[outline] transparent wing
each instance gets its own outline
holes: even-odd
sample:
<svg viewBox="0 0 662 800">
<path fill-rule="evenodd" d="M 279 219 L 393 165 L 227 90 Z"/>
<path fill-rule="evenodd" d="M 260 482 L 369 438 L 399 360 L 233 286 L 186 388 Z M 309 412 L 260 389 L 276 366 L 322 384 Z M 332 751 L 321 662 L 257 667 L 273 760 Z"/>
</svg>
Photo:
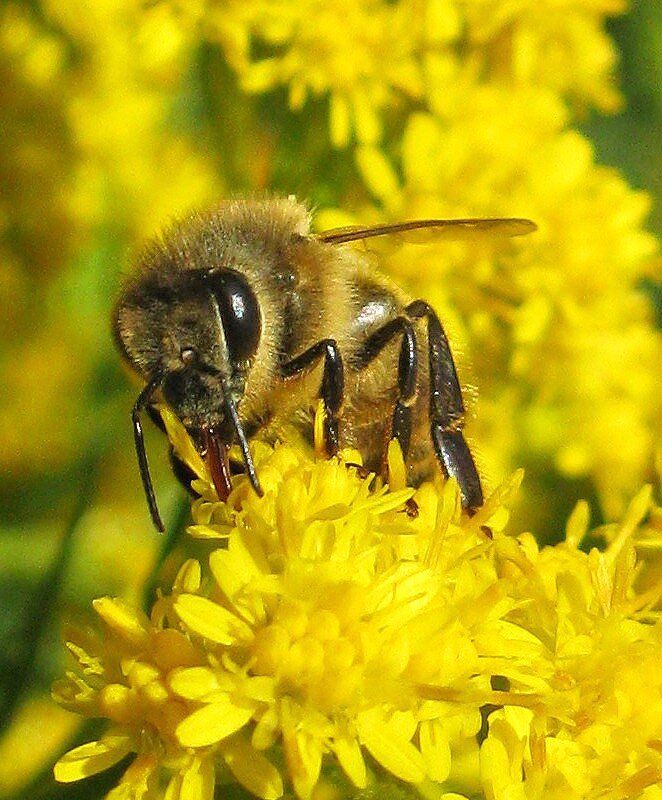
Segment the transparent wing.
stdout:
<svg viewBox="0 0 662 800">
<path fill-rule="evenodd" d="M 351 226 L 332 229 L 317 235 L 318 239 L 326 243 L 335 244 L 342 244 L 381 236 L 394 235 L 406 241 L 416 243 L 427 243 L 446 240 L 452 241 L 467 240 L 485 237 L 511 237 L 529 234 L 538 228 L 532 220 L 516 218 L 468 218 L 466 219 L 437 219 L 417 220 L 366 227 L 358 226 Z"/>
</svg>

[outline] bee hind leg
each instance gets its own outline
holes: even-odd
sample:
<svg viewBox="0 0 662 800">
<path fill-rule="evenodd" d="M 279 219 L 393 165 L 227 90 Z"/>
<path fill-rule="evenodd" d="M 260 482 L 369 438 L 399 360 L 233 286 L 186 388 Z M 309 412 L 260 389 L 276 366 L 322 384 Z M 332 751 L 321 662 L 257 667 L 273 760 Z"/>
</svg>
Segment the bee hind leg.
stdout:
<svg viewBox="0 0 662 800">
<path fill-rule="evenodd" d="M 458 481 L 464 506 L 470 510 L 480 507 L 484 503 L 480 479 L 471 453 L 462 433 L 465 411 L 459 381 L 447 338 L 437 314 L 427 303 L 417 299 L 406 308 L 407 315 L 416 319 L 426 318 L 429 354 L 430 396 L 430 433 L 436 456 L 446 476 L 452 476 Z"/>
<path fill-rule="evenodd" d="M 416 395 L 416 380 L 418 364 L 416 336 L 412 323 L 405 316 L 399 316 L 392 319 L 369 336 L 355 355 L 355 362 L 358 370 L 368 366 L 397 335 L 402 336 L 398 364 L 398 396 L 392 418 L 391 438 L 397 439 L 405 459 L 409 450 L 412 422 L 412 412 L 411 405 Z"/>
<path fill-rule="evenodd" d="M 284 378 L 292 377 L 305 371 L 317 363 L 320 359 L 324 359 L 323 372 L 319 395 L 323 402 L 325 410 L 324 432 L 326 452 L 331 456 L 337 454 L 339 447 L 339 425 L 338 416 L 344 394 L 344 371 L 342 359 L 336 342 L 332 339 L 325 339 L 318 342 L 295 358 L 281 365 L 281 373 Z"/>
</svg>

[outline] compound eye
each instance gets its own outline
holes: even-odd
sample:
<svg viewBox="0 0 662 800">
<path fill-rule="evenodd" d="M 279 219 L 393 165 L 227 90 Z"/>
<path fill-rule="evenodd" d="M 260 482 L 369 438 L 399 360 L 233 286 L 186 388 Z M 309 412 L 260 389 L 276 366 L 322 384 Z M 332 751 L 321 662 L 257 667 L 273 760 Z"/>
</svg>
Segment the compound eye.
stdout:
<svg viewBox="0 0 662 800">
<path fill-rule="evenodd" d="M 215 270 L 210 272 L 207 279 L 215 298 L 218 303 L 227 344 L 233 361 L 239 362 L 247 360 L 253 356 L 258 346 L 261 330 L 261 316 L 256 296 L 249 284 L 243 276 L 231 270 Z"/>
</svg>

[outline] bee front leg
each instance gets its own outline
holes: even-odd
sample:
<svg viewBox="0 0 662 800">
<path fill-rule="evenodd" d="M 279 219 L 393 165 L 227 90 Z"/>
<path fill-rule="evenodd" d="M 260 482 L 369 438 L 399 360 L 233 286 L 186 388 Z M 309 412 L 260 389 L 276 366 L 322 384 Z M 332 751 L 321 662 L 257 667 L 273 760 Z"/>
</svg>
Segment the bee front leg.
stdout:
<svg viewBox="0 0 662 800">
<path fill-rule="evenodd" d="M 484 503 L 480 479 L 473 458 L 462 433 L 465 413 L 460 385 L 448 341 L 438 316 L 428 304 L 421 300 L 416 300 L 405 309 L 407 314 L 415 319 L 427 318 L 430 383 L 430 411 L 431 437 L 437 458 L 445 474 L 457 479 L 461 492 L 463 505 L 469 509 L 476 509 Z"/>
<path fill-rule="evenodd" d="M 280 366 L 282 378 L 292 377 L 308 369 L 323 357 L 324 361 L 323 372 L 319 396 L 322 400 L 325 408 L 325 422 L 324 429 L 326 450 L 330 456 L 335 455 L 339 448 L 339 429 L 338 414 L 343 400 L 344 390 L 344 372 L 342 359 L 336 342 L 332 339 L 325 339 L 318 342 L 300 355 Z"/>
<path fill-rule="evenodd" d="M 402 336 L 398 365 L 398 397 L 393 414 L 391 438 L 397 439 L 405 459 L 408 453 L 411 434 L 412 414 L 411 405 L 416 393 L 416 379 L 418 366 L 416 336 L 411 322 L 403 315 L 389 321 L 369 336 L 355 356 L 356 366 L 360 369 L 366 367 L 382 352 L 383 348 L 397 336 Z"/>
</svg>

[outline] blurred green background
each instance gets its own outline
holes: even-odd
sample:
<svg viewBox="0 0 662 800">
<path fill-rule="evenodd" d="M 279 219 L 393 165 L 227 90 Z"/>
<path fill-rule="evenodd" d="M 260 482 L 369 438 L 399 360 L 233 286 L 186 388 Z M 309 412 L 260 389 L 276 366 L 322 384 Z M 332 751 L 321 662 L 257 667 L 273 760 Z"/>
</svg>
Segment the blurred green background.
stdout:
<svg viewBox="0 0 662 800">
<path fill-rule="evenodd" d="M 96 796 L 100 788 L 54 788 L 47 777 L 25 788 L 32 769 L 37 777 L 72 730 L 72 723 L 39 703 L 23 718 L 27 701 L 42 698 L 65 664 L 59 629 L 63 615 L 81 618 L 96 595 L 121 595 L 139 603 L 163 542 L 150 525 L 135 462 L 129 414 L 139 386 L 127 376 L 112 345 L 109 319 L 120 278 L 142 241 L 172 216 L 225 195 L 268 188 L 309 198 L 321 207 L 341 205 L 362 192 L 351 156 L 330 146 L 325 98 L 312 99 L 300 114 L 288 110 L 285 89 L 253 97 L 242 92 L 218 45 L 198 42 L 186 58 L 160 61 L 158 46 L 148 40 L 138 62 L 128 41 L 94 32 L 94 19 L 78 26 L 73 9 L 52 16 L 48 5 L 24 2 L 0 6 L 0 437 L 0 740 L 0 756 L 15 762 L 0 778 L 0 796 Z M 621 54 L 620 80 L 628 105 L 614 117 L 586 111 L 579 127 L 594 143 L 598 162 L 620 168 L 632 186 L 659 196 L 662 176 L 662 17 L 658 0 L 641 0 L 628 15 L 607 21 Z M 162 435 L 148 430 L 147 445 L 159 501 L 166 519 L 174 520 L 181 511 L 182 492 L 170 474 Z M 662 316 L 660 287 L 649 280 L 646 289 Z M 660 204 L 654 206 L 649 227 L 662 231 Z M 34 730 L 43 730 L 43 753 L 34 752 Z M 117 31 L 131 23 L 118 18 Z"/>
</svg>

